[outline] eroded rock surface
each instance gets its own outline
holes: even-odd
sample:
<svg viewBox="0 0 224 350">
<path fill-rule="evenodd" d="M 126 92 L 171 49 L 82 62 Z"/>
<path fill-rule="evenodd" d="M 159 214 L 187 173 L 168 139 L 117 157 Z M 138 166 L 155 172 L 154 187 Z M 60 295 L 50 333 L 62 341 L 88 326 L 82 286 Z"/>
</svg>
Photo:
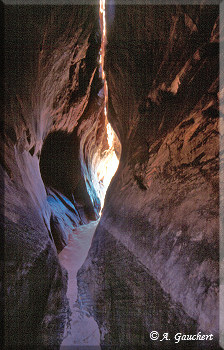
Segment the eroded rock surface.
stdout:
<svg viewBox="0 0 224 350">
<path fill-rule="evenodd" d="M 67 192 L 61 193 L 59 188 L 48 190 L 48 196 L 41 176 L 39 164 L 43 144 L 48 134 L 60 130 L 68 135 L 78 123 L 90 99 L 92 83 L 95 79 L 95 90 L 97 85 L 97 57 L 100 46 L 97 9 L 93 6 L 56 7 L 52 6 L 5 6 L 5 89 L 4 160 L 1 156 L 1 174 L 4 181 L 0 191 L 4 196 L 5 234 L 5 346 L 11 348 L 59 348 L 64 332 L 64 326 L 67 321 L 69 308 L 66 296 L 67 282 L 67 274 L 64 268 L 60 265 L 57 254 L 67 243 L 68 235 L 74 227 L 88 221 L 82 204 L 66 199 Z"/>
<path fill-rule="evenodd" d="M 197 348 L 216 348 L 219 329 L 218 295 L 219 223 L 219 195 L 218 180 L 219 158 L 218 84 L 219 64 L 218 24 L 218 6 L 116 6 L 113 24 L 109 32 L 106 59 L 106 69 L 109 92 L 109 118 L 122 143 L 122 152 L 119 168 L 107 192 L 103 214 L 87 259 L 79 273 L 81 292 L 85 291 L 92 300 L 96 319 L 100 325 L 103 344 L 144 345 L 148 343 L 150 330 L 177 332 L 188 333 L 200 331 L 214 334 L 214 342 L 198 343 Z M 162 345 L 154 342 L 154 347 Z"/>
</svg>

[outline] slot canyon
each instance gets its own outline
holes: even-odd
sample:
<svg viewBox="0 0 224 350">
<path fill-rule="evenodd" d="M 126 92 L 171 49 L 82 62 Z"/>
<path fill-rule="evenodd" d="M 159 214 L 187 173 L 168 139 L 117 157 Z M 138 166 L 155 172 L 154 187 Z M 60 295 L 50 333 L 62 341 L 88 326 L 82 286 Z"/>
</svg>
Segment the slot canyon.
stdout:
<svg viewBox="0 0 224 350">
<path fill-rule="evenodd" d="M 134 4 L 116 0 L 106 3 L 102 0 L 80 5 L 78 1 L 71 5 L 29 5 L 21 4 L 1 6 L 4 23 L 4 110 L 1 114 L 1 144 L 4 151 L 0 157 L 1 185 L 1 221 L 4 225 L 3 277 L 4 336 L 2 340 L 5 349 L 209 349 L 220 349 L 219 292 L 219 152 L 220 144 L 219 117 L 224 94 L 219 85 L 219 48 L 221 39 L 219 4 L 195 4 L 183 5 L 174 2 Z M 184 335 L 198 335 L 193 339 L 177 340 L 176 333 Z M 153 340 L 151 332 L 158 332 L 159 338 Z M 169 339 L 162 340 L 164 333 Z"/>
</svg>

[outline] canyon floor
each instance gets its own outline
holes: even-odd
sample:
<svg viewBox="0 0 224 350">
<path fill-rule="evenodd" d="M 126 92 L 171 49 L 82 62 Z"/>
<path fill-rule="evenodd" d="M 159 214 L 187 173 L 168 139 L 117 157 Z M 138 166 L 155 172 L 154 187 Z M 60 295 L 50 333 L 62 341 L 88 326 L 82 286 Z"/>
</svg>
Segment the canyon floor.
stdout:
<svg viewBox="0 0 224 350">
<path fill-rule="evenodd" d="M 68 346 L 93 346 L 97 350 L 98 346 L 100 343 L 100 336 L 98 326 L 94 319 L 83 310 L 78 307 L 76 302 L 78 290 L 77 287 L 77 272 L 84 262 L 91 244 L 92 240 L 98 221 L 94 221 L 89 224 L 78 227 L 74 229 L 74 233 L 69 235 L 69 242 L 68 244 L 59 255 L 59 259 L 61 263 L 66 269 L 68 272 L 68 287 L 67 294 L 71 311 L 71 320 L 70 324 L 71 328 L 65 330 L 65 337 L 60 348 L 62 349 Z M 88 303 L 88 300 L 83 300 L 84 304 Z"/>
</svg>

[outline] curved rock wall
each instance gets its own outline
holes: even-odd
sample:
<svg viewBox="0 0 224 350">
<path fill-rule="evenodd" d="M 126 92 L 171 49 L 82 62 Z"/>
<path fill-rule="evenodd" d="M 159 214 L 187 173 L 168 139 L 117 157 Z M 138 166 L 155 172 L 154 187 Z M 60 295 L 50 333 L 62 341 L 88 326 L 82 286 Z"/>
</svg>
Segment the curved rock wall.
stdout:
<svg viewBox="0 0 224 350">
<path fill-rule="evenodd" d="M 76 202 L 65 198 L 64 194 L 48 188 L 48 196 L 41 176 L 39 164 L 43 143 L 48 134 L 59 130 L 68 135 L 79 122 L 90 100 L 91 94 L 96 94 L 98 87 L 97 66 L 97 57 L 100 45 L 98 17 L 98 9 L 94 6 L 5 6 L 5 90 L 4 161 L 1 157 L 1 174 L 4 179 L 4 187 L 1 183 L 1 192 L 4 196 L 5 236 L 5 346 L 21 348 L 34 346 L 39 349 L 43 347 L 58 348 L 62 339 L 65 324 L 68 318 L 68 305 L 66 297 L 67 279 L 66 271 L 60 266 L 57 254 L 66 244 L 68 234 L 74 227 L 84 222 L 86 215 Z M 48 156 L 53 156 L 49 150 Z M 94 89 L 90 88 L 94 82 Z"/>
<path fill-rule="evenodd" d="M 79 272 L 80 295 L 87 294 L 92 303 L 96 319 L 101 327 L 102 344 L 137 345 L 149 344 L 149 332 L 153 330 L 160 332 L 168 331 L 173 334 L 179 332 L 193 334 L 200 330 L 217 338 L 219 329 L 218 299 L 219 201 L 218 171 L 219 167 L 219 109 L 218 105 L 219 45 L 218 31 L 219 6 L 122 6 L 116 5 L 113 25 L 110 30 L 106 56 L 106 71 L 109 93 L 109 120 L 120 138 L 122 146 L 120 165 L 107 193 L 102 217 L 94 238 L 87 260 Z M 198 343 L 199 348 L 216 348 L 216 342 Z M 166 312 L 162 311 L 162 304 L 167 306 Z M 138 277 L 142 272 L 146 279 Z M 89 281 L 88 286 L 84 283 L 85 279 Z M 157 346 L 155 342 L 149 346 Z"/>
</svg>

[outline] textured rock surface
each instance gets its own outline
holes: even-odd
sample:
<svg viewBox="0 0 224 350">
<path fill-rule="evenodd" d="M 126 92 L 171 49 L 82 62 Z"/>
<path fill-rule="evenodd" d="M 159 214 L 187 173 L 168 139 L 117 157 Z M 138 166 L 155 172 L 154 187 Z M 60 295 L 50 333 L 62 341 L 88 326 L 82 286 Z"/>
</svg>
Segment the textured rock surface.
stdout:
<svg viewBox="0 0 224 350">
<path fill-rule="evenodd" d="M 47 189 L 47 201 L 51 208 L 50 227 L 51 233 L 58 252 L 59 252 L 67 245 L 68 241 L 68 235 L 74 231 L 74 227 L 87 223 L 88 221 L 86 218 L 83 207 L 75 203 L 71 203 L 65 196 L 55 190 Z"/>
<path fill-rule="evenodd" d="M 25 348 L 25 346 L 37 348 L 59 348 L 68 314 L 68 303 L 66 298 L 67 274 L 58 261 L 56 246 L 59 252 L 66 243 L 68 235 L 72 228 L 86 221 L 86 215 L 83 210 L 83 206 L 77 208 L 76 202 L 67 200 L 62 193 L 54 190 L 48 190 L 48 196 L 41 176 L 39 162 L 43 143 L 48 133 L 60 130 L 68 135 L 78 123 L 89 101 L 91 88 L 97 68 L 96 61 L 100 43 L 97 32 L 98 28 L 98 19 L 97 8 L 90 6 L 57 7 L 43 6 L 36 7 L 28 6 L 13 6 L 5 8 L 5 123 L 4 128 L 5 136 L 4 161 L 1 157 L 1 174 L 4 179 L 4 190 L 5 241 L 5 345 L 11 348 Z"/>
<path fill-rule="evenodd" d="M 109 119 L 120 138 L 122 145 L 120 166 L 107 192 L 103 214 L 87 259 L 79 273 L 81 293 L 86 293 L 92 301 L 96 318 L 100 326 L 103 344 L 135 345 L 146 345 L 150 330 L 177 332 L 190 334 L 199 330 L 218 336 L 219 327 L 218 300 L 219 199 L 218 186 L 219 151 L 218 104 L 218 64 L 219 60 L 218 31 L 218 6 L 117 6 L 113 25 L 110 30 L 106 58 L 106 68 L 109 91 Z M 217 348 L 216 342 L 196 345 L 200 348 Z M 148 285 L 141 280 L 140 275 L 146 278 Z M 85 284 L 84 280 L 90 280 L 89 285 Z"/>
</svg>

